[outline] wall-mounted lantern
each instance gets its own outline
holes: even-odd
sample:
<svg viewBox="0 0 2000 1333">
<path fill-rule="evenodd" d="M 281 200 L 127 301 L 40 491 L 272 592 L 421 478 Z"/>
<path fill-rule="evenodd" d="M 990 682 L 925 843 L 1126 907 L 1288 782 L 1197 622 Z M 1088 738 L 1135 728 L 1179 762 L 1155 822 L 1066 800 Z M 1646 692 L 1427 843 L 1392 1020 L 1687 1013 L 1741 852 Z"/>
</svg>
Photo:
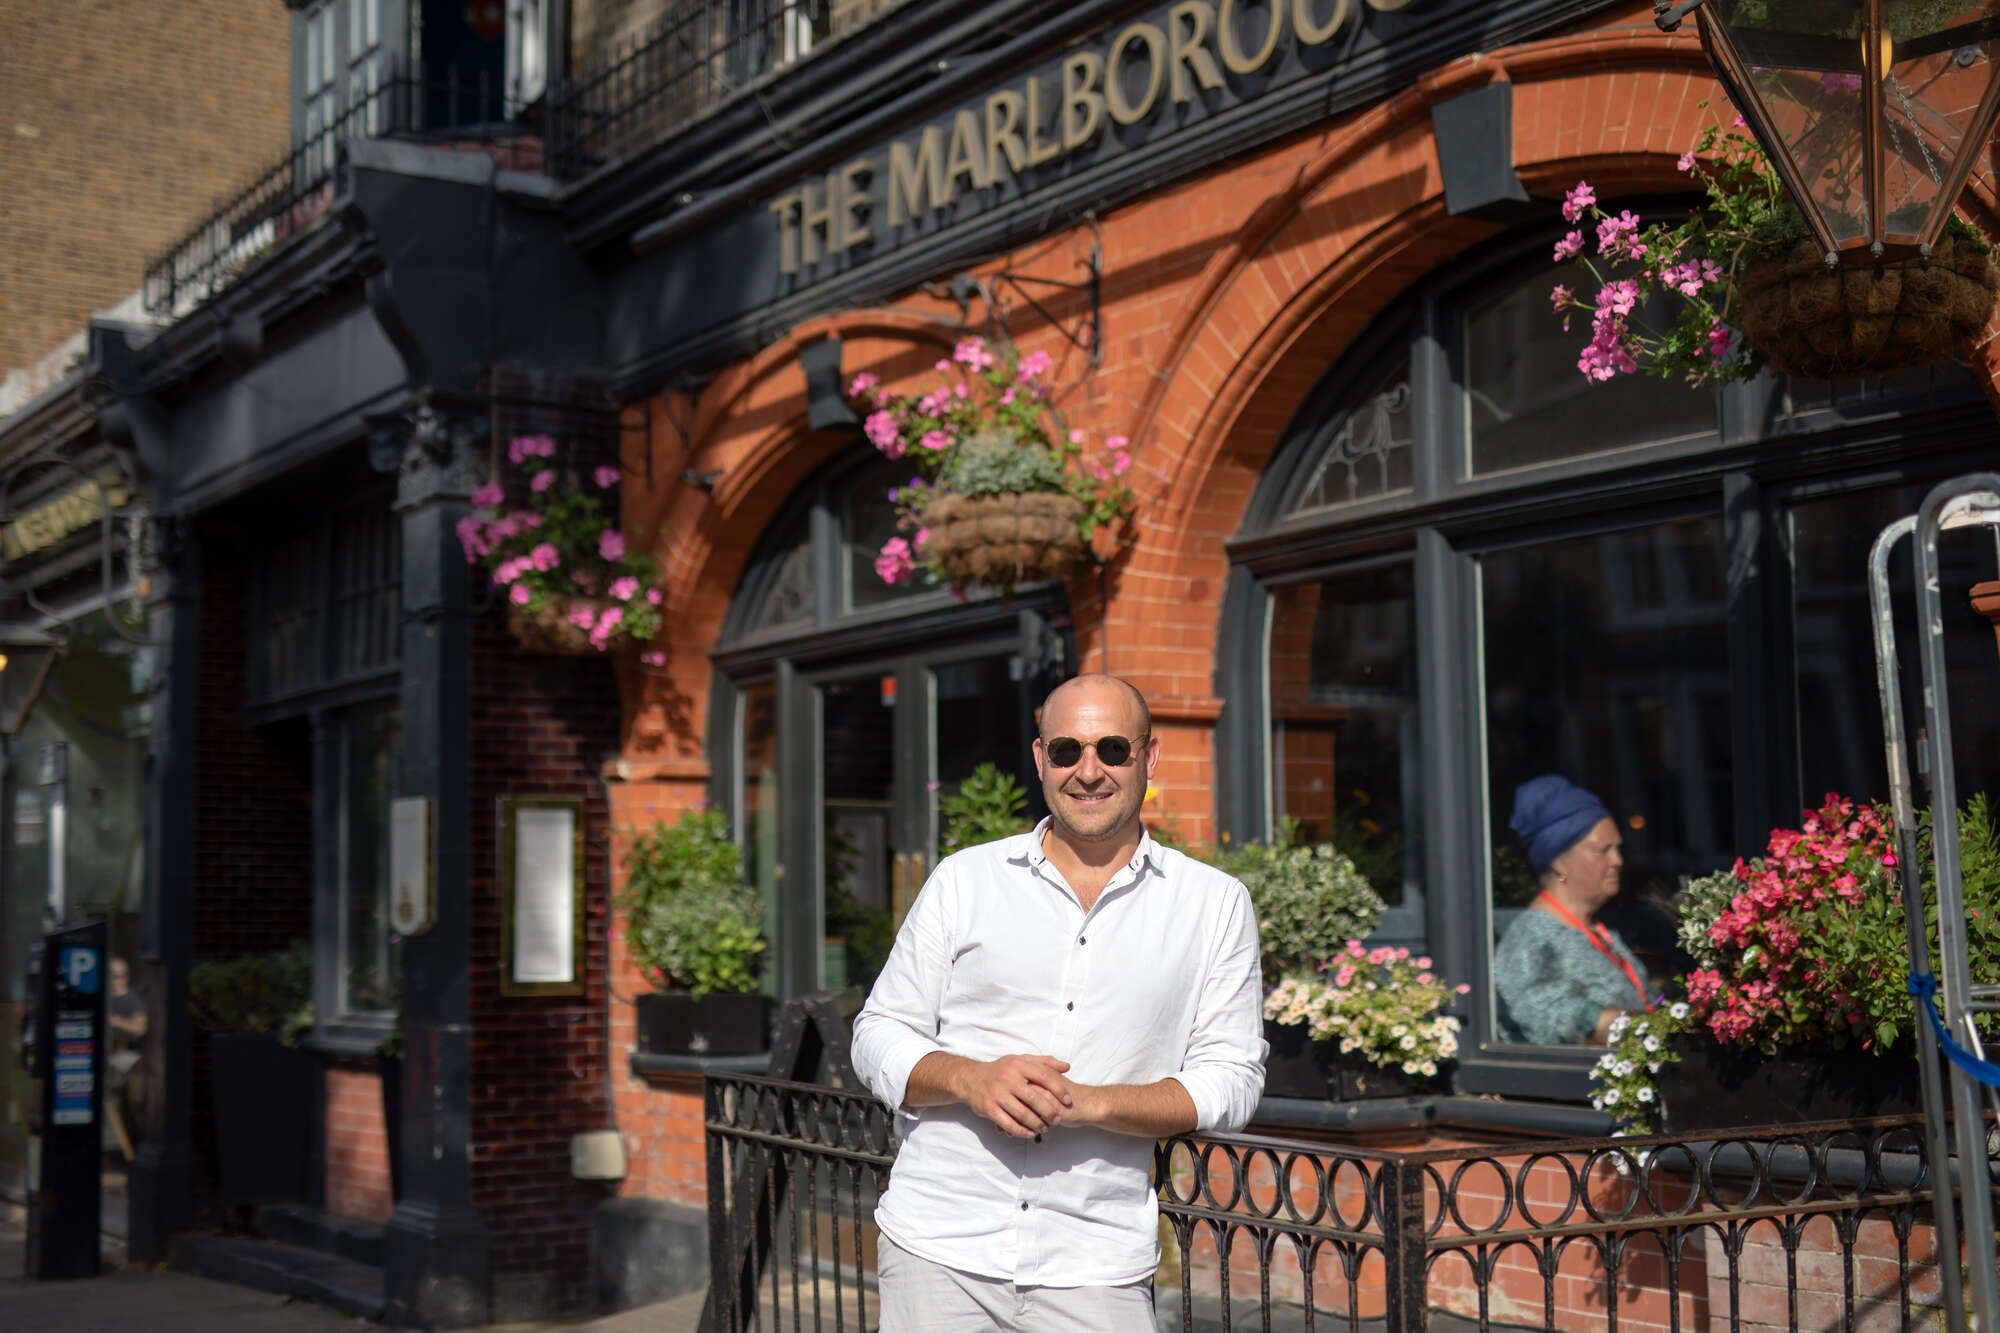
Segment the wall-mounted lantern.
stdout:
<svg viewBox="0 0 2000 1333">
<path fill-rule="evenodd" d="M 1689 12 L 1698 12 L 1700 36 L 1718 77 L 1787 187 L 1830 262 L 1868 263 L 1930 254 L 1970 174 L 1985 154 L 2000 112 L 2000 0 L 1658 0 L 1655 21 L 1671 32 Z"/>
</svg>

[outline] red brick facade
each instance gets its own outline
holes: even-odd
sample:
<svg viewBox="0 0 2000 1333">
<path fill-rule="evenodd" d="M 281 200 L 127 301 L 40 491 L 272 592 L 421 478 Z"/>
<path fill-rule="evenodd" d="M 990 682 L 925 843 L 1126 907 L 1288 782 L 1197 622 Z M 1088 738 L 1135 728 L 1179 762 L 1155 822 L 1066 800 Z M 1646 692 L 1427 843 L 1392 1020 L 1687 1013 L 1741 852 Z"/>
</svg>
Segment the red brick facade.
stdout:
<svg viewBox="0 0 2000 1333">
<path fill-rule="evenodd" d="M 326 1210 L 339 1216 L 384 1223 L 393 1211 L 394 1198 L 382 1099 L 381 1075 L 371 1067 L 331 1066 L 325 1072 L 325 1165 L 324 1194 Z"/>
<path fill-rule="evenodd" d="M 610 1190 L 571 1178 L 570 1136 L 612 1126 L 608 1094 L 606 938 L 610 884 L 604 764 L 617 748 L 619 707 L 609 665 L 598 659 L 535 658 L 519 651 L 494 612 L 475 621 L 472 660 L 472 894 L 475 908 L 471 979 L 474 1038 L 471 1102 L 475 1199 L 488 1230 L 492 1271 L 536 1287 L 531 1304 L 575 1308 L 587 1302 L 591 1213 Z M 573 797 L 583 801 L 585 840 L 585 993 L 571 997 L 512 997 L 501 995 L 503 933 L 498 802 L 507 795 Z"/>
<path fill-rule="evenodd" d="M 1456 61 L 1375 106 L 1099 217 L 1096 230 L 1072 229 L 995 259 L 990 268 L 1067 275 L 1100 237 L 1104 264 L 1102 365 L 1096 369 L 1031 312 L 1016 309 L 1009 332 L 1024 349 L 1056 357 L 1059 403 L 1072 425 L 1132 439 L 1140 507 L 1133 544 L 1116 562 L 1105 607 L 1091 579 L 1070 588 L 1082 668 L 1114 670 L 1147 692 L 1163 747 L 1161 802 L 1188 840 L 1215 839 L 1214 739 L 1218 618 L 1229 565 L 1224 548 L 1274 447 L 1311 389 L 1379 317 L 1396 310 L 1413 286 L 1501 234 L 1501 227 L 1447 213 L 1429 108 L 1496 79 L 1513 84 L 1515 167 L 1532 195 L 1551 203 L 1583 176 L 1606 198 L 1687 191 L 1675 161 L 1722 102 L 1692 29 L 1665 37 L 1638 9 L 1614 12 L 1578 31 Z M 656 491 L 627 490 L 627 528 L 653 538 L 668 581 L 666 667 L 625 675 L 625 746 L 611 797 L 616 826 L 667 816 L 706 796 L 712 653 L 751 551 L 788 497 L 847 446 L 847 436 L 808 427 L 799 347 L 831 335 L 844 339 L 844 373 L 873 372 L 895 389 L 916 383 L 959 333 L 957 307 L 918 292 L 885 306 L 811 320 L 691 394 L 666 393 L 640 407 L 673 457 L 655 475 L 714 474 L 712 490 L 669 481 Z M 633 1037 L 628 995 L 640 982 L 614 937 L 610 1036 L 618 1119 L 633 1165 L 624 1191 L 680 1202 L 702 1199 L 698 1101 L 692 1084 L 652 1090 L 621 1069 Z M 1992 172 L 1983 171 L 1967 196 L 1967 209 L 1991 231 L 1995 213 Z M 1055 301 L 1058 318 L 1082 312 Z"/>
</svg>

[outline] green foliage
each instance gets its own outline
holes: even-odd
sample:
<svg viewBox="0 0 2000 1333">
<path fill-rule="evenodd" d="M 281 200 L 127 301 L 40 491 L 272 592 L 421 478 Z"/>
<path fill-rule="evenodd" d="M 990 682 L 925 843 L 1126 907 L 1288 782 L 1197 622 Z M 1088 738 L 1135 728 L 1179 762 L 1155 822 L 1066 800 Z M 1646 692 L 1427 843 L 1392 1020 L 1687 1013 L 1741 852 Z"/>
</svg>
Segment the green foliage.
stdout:
<svg viewBox="0 0 2000 1333">
<path fill-rule="evenodd" d="M 1678 938 L 1682 947 L 1699 967 L 1716 967 L 1722 956 L 1710 939 L 1709 931 L 1743 886 L 1732 871 L 1718 871 L 1690 881 L 1681 893 L 1678 902 L 1681 919 L 1678 929 Z"/>
<path fill-rule="evenodd" d="M 741 852 L 732 839 L 726 816 L 718 809 L 686 810 L 672 827 L 659 823 L 635 835 L 627 859 L 627 884 L 620 903 L 627 915 L 629 943 L 640 967 L 658 986 L 688 989 L 697 999 L 715 991 L 755 991 L 758 981 L 756 960 L 766 947 L 761 933 L 762 905 L 756 893 L 744 884 Z"/>
<path fill-rule="evenodd" d="M 1287 819 L 1278 839 L 1269 844 L 1249 843 L 1214 857 L 1214 863 L 1248 887 L 1258 920 L 1265 977 L 1274 978 L 1313 971 L 1346 948 L 1349 942 L 1365 938 L 1373 929 L 1386 905 L 1348 857 L 1328 842 L 1310 846 L 1296 841 L 1298 823 Z"/>
<path fill-rule="evenodd" d="M 189 973 L 189 1007 L 196 1024 L 206 1030 L 271 1034 L 287 1045 L 293 1045 L 313 1027 L 311 948 L 305 941 L 296 941 L 286 949 L 245 955 L 225 960 L 207 960 L 196 963 Z"/>
<path fill-rule="evenodd" d="M 978 766 L 959 786 L 958 790 L 940 801 L 940 811 L 945 820 L 940 844 L 943 854 L 947 854 L 1026 831 L 1030 827 L 1025 815 L 1027 792 L 1015 778 L 989 761 Z"/>
<path fill-rule="evenodd" d="M 1016 440 L 1002 431 L 992 430 L 969 437 L 951 454 L 940 477 L 950 490 L 971 496 L 1065 491 L 1065 476 L 1062 460 L 1043 443 Z"/>
</svg>

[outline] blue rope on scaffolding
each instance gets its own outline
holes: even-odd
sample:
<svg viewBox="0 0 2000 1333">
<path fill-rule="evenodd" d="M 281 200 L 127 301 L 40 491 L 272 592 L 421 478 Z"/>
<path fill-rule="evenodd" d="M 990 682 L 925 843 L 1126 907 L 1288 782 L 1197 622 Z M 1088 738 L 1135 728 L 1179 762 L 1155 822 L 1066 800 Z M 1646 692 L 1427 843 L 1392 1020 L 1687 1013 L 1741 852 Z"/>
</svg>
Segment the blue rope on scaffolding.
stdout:
<svg viewBox="0 0 2000 1333">
<path fill-rule="evenodd" d="M 1908 980 L 1908 992 L 1919 1001 L 1924 1012 L 1928 1014 L 1940 1048 L 1950 1061 L 1979 1081 L 1989 1086 L 2000 1087 L 2000 1065 L 1976 1055 L 1952 1038 L 1934 1002 L 1938 984 L 1935 976 L 1913 971 Z"/>
</svg>

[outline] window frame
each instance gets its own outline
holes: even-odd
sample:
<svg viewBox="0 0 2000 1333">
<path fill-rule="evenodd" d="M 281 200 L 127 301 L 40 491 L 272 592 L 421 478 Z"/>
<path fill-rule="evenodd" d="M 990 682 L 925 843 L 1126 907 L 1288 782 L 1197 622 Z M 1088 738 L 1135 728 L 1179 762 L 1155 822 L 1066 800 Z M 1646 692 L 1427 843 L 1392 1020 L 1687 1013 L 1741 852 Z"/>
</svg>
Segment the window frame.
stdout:
<svg viewBox="0 0 2000 1333">
<path fill-rule="evenodd" d="M 1268 836 L 1272 814 L 1270 709 L 1265 634 L 1273 588 L 1345 564 L 1413 550 L 1425 899 L 1416 922 L 1385 914 L 1380 937 L 1425 943 L 1446 976 L 1473 987 L 1456 1090 L 1554 1100 L 1586 1098 L 1595 1050 L 1519 1046 L 1496 1041 L 1491 998 L 1490 838 L 1479 557 L 1491 551 L 1698 512 L 1720 513 L 1726 563 L 1731 762 L 1735 791 L 1730 832 L 1740 853 L 1757 850 L 1771 826 L 1797 814 L 1797 679 L 1789 628 L 1790 564 L 1783 514 L 1803 494 L 1828 494 L 1966 470 L 1993 447 L 1997 425 L 1983 395 L 1967 382 L 1885 394 L 1844 382 L 1829 404 L 1789 410 L 1795 388 L 1773 374 L 1718 390 L 1715 432 L 1473 477 L 1464 426 L 1463 313 L 1502 285 L 1542 273 L 1559 228 L 1528 231 L 1481 251 L 1488 258 L 1435 275 L 1409 295 L 1404 315 L 1357 343 L 1312 389 L 1270 456 L 1232 539 L 1216 671 L 1226 703 L 1217 727 L 1218 826 L 1238 840 Z M 1413 485 L 1408 492 L 1295 515 L 1285 509 L 1320 460 L 1337 412 L 1399 349 L 1405 337 L 1411 362 Z"/>
<path fill-rule="evenodd" d="M 315 1014 L 314 1043 L 322 1048 L 361 1054 L 372 1053 L 399 1019 L 400 1003 L 381 1010 L 350 1009 L 346 1004 L 350 935 L 349 884 L 351 819 L 350 782 L 354 745 L 368 715 L 389 708 L 400 712 L 400 692 L 380 691 L 314 710 L 311 714 L 314 782 L 313 991 Z M 396 949 L 395 932 L 387 927 L 385 914 L 384 950 Z M 385 810 L 382 829 L 387 838 L 388 818 Z M 400 764 L 400 745 L 391 763 Z M 392 773 L 391 799 L 398 783 Z"/>
</svg>

